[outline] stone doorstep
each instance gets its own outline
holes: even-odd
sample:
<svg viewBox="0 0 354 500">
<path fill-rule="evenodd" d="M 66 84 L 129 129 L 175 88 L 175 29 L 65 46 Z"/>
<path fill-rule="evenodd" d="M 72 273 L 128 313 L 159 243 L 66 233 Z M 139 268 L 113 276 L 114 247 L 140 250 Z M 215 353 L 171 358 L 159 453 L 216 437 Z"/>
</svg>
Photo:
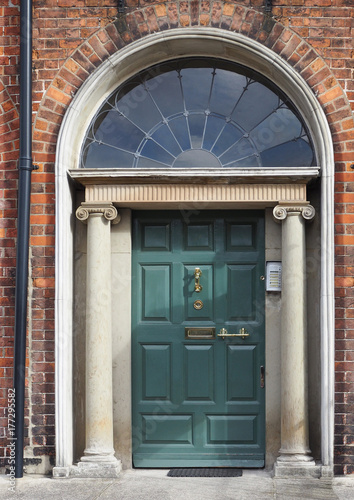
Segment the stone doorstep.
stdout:
<svg viewBox="0 0 354 500">
<path fill-rule="evenodd" d="M 53 467 L 53 478 L 68 478 L 73 477 L 77 478 L 81 477 L 90 478 L 118 478 L 122 470 L 121 462 L 116 463 L 90 463 L 80 462 L 76 465 L 68 467 Z M 333 476 L 332 468 L 324 467 L 314 462 L 295 464 L 291 462 L 286 462 L 281 464 L 277 463 L 274 467 L 274 479 L 300 479 L 307 478 L 311 479 L 336 480 Z M 352 478 L 353 482 L 354 485 L 354 478 Z"/>
</svg>

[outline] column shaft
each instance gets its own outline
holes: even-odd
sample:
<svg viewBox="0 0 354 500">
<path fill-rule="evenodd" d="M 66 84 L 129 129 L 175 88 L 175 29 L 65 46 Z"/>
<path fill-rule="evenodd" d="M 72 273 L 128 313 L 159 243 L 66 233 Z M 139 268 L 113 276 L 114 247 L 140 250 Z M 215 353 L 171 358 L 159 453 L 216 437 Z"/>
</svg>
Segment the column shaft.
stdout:
<svg viewBox="0 0 354 500">
<path fill-rule="evenodd" d="M 306 454 L 310 452 L 308 442 L 307 378 L 307 339 L 306 316 L 306 293 L 304 220 L 299 213 L 289 213 L 282 226 L 282 302 L 281 325 L 281 393 L 281 454 Z"/>
<path fill-rule="evenodd" d="M 111 299 L 111 222 L 119 221 L 117 212 L 112 204 L 97 204 L 83 203 L 76 213 L 78 218 L 83 221 L 87 221 L 87 267 L 86 302 L 86 446 L 77 471 L 73 474 L 88 477 L 116 477 L 120 470 L 120 462 L 114 457 L 113 436 L 113 404 L 112 381 L 112 322 Z"/>
<path fill-rule="evenodd" d="M 111 326 L 111 302 L 110 227 L 111 223 L 103 217 L 103 214 L 93 214 L 88 218 L 87 237 L 87 278 L 86 311 L 86 447 L 83 458 L 98 455 L 102 459 L 114 455 L 113 442 L 113 416 L 112 393 L 112 349 Z"/>
<path fill-rule="evenodd" d="M 273 213 L 275 218 L 282 221 L 282 267 L 281 330 L 281 446 L 275 469 L 276 476 L 282 476 L 307 475 L 315 477 L 319 476 L 319 469 L 310 455 L 309 442 L 308 403 L 307 334 L 306 260 L 305 231 L 305 219 L 312 219 L 314 215 L 314 209 L 309 205 L 288 205 L 275 207 Z"/>
</svg>

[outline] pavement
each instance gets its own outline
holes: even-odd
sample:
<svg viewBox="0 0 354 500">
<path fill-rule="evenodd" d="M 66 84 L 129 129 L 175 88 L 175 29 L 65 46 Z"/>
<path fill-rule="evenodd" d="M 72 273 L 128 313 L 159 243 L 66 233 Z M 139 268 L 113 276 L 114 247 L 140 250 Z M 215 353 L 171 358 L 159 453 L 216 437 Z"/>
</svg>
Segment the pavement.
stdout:
<svg viewBox="0 0 354 500">
<path fill-rule="evenodd" d="M 244 470 L 242 477 L 226 478 L 171 478 L 166 475 L 168 471 L 163 469 L 155 470 L 140 469 L 123 471 L 117 479 L 89 479 L 85 478 L 55 479 L 48 477 L 36 475 L 26 475 L 22 478 L 15 480 L 16 484 L 12 485 L 8 476 L 0 476 L 0 500 L 7 500 L 23 499 L 28 500 L 40 500 L 44 499 L 57 500 L 254 500 L 258 499 L 263 500 L 354 500 L 354 477 L 337 477 L 333 479 L 287 479 L 273 478 L 268 472 Z"/>
</svg>

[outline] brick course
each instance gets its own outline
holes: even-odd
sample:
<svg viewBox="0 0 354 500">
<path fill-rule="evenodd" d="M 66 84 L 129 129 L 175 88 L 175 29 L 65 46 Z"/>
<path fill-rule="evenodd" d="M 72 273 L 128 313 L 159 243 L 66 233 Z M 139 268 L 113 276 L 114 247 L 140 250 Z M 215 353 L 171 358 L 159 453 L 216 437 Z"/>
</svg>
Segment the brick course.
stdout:
<svg viewBox="0 0 354 500">
<path fill-rule="evenodd" d="M 206 26 L 235 31 L 260 42 L 284 58 L 309 84 L 326 114 L 333 136 L 336 166 L 335 224 L 336 238 L 336 433 L 335 438 L 336 474 L 354 473 L 353 422 L 354 386 L 354 192 L 354 128 L 352 112 L 354 108 L 353 47 L 353 10 L 351 0 L 273 0 L 272 16 L 264 15 L 263 0 L 241 0 L 234 2 L 200 0 L 159 3 L 149 0 L 126 0 L 126 16 L 118 16 L 115 0 L 78 0 L 74 3 L 67 0 L 34 0 L 33 93 L 33 157 L 39 168 L 32 176 L 30 295 L 29 302 L 29 355 L 27 384 L 32 405 L 27 404 L 29 434 L 26 443 L 32 447 L 34 456 L 54 455 L 54 202 L 54 168 L 56 140 L 62 118 L 74 95 L 91 73 L 108 57 L 126 45 L 151 33 L 179 27 Z M 1 63 L 0 100 L 1 123 L 0 216 L 0 319 L 2 327 L 0 373 L 2 381 L 0 392 L 0 435 L 2 442 L 0 457 L 5 457 L 6 399 L 12 376 L 16 223 L 16 199 L 17 179 L 19 79 L 18 75 L 19 43 L 19 15 L 18 0 L 3 0 L 1 7 L 0 59 Z"/>
</svg>

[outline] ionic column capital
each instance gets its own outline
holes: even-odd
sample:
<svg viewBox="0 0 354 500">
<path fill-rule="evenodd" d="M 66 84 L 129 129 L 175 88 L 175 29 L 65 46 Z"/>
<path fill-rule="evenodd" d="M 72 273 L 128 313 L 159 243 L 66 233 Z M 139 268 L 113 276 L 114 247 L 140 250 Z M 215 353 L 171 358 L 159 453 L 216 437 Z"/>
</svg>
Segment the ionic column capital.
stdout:
<svg viewBox="0 0 354 500">
<path fill-rule="evenodd" d="M 273 216 L 276 221 L 282 221 L 286 219 L 289 215 L 293 215 L 302 216 L 306 220 L 312 220 L 315 215 L 315 210 L 313 206 L 308 203 L 303 203 L 299 204 L 295 203 L 282 203 L 273 208 Z"/>
<path fill-rule="evenodd" d="M 104 203 L 100 202 L 96 203 L 90 202 L 82 202 L 80 207 L 76 211 L 76 217 L 85 224 L 90 215 L 101 215 L 107 220 L 112 222 L 112 224 L 116 224 L 120 222 L 121 218 L 116 208 L 112 203 Z"/>
</svg>

